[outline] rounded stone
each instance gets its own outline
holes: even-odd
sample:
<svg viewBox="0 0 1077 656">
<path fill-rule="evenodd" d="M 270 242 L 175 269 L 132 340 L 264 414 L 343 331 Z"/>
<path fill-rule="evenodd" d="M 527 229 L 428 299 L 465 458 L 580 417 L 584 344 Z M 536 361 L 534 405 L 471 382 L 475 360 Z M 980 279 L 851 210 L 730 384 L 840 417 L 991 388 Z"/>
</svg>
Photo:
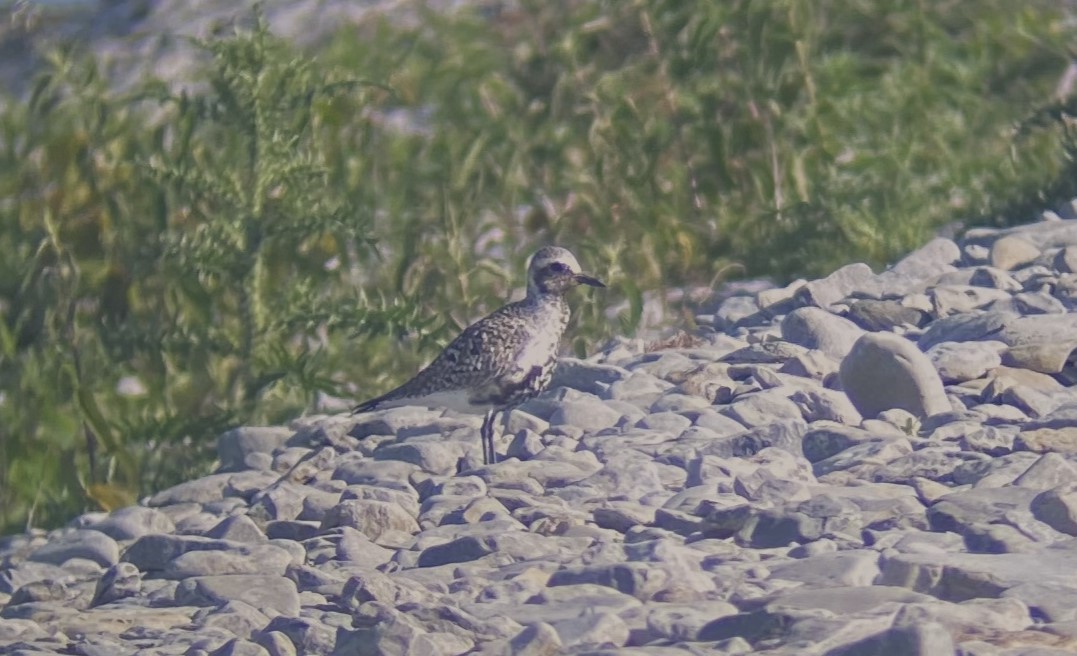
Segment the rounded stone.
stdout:
<svg viewBox="0 0 1077 656">
<path fill-rule="evenodd" d="M 1011 270 L 1034 261 L 1040 254 L 1040 250 L 1037 246 L 1023 238 L 1013 235 L 1009 235 L 999 239 L 992 245 L 990 253 L 990 262 L 992 266 L 1004 270 Z"/>
<path fill-rule="evenodd" d="M 886 333 L 869 333 L 859 338 L 842 362 L 839 371 L 843 388 L 858 411 L 865 417 L 874 417 L 883 411 L 895 408 L 904 409 L 921 418 L 952 410 L 940 378 L 929 358 L 912 343 L 897 335 Z"/>
<path fill-rule="evenodd" d="M 781 334 L 783 340 L 811 349 L 817 349 L 834 358 L 842 358 L 849 352 L 857 338 L 863 334 L 863 330 L 851 321 L 816 307 L 803 307 L 789 313 L 781 323 Z"/>
</svg>

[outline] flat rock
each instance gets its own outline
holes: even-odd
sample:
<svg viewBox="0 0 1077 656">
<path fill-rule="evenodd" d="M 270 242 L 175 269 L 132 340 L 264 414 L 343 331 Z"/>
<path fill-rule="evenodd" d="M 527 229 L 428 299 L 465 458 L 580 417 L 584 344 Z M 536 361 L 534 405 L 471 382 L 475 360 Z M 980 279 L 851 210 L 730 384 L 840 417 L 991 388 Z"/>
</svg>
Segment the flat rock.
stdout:
<svg viewBox="0 0 1077 656">
<path fill-rule="evenodd" d="M 820 554 L 789 562 L 770 566 L 771 577 L 784 580 L 797 581 L 814 588 L 857 586 L 871 586 L 879 574 L 879 553 L 873 550 L 862 549 Z"/>
<path fill-rule="evenodd" d="M 840 301 L 855 292 L 865 292 L 874 291 L 878 286 L 875 275 L 868 265 L 861 263 L 845 265 L 825 278 L 808 282 L 798 288 L 793 296 L 800 305 L 813 305 L 822 308 L 826 308 Z"/>
<path fill-rule="evenodd" d="M 365 499 L 354 499 L 341 502 L 326 513 L 321 523 L 321 530 L 344 526 L 357 529 L 376 543 L 388 531 L 397 531 L 408 534 L 419 532 L 419 527 L 415 517 L 396 504 L 390 502 Z"/>
<path fill-rule="evenodd" d="M 299 613 L 300 599 L 294 583 L 287 578 L 276 576 L 247 575 L 192 577 L 180 582 L 176 590 L 176 602 L 182 605 L 203 606 L 214 606 L 232 601 L 241 601 L 255 608 L 270 611 L 288 616 L 294 616 Z"/>
<path fill-rule="evenodd" d="M 862 299 L 851 303 L 845 317 L 864 330 L 873 332 L 884 331 L 892 331 L 895 327 L 908 326 L 920 326 L 927 322 L 929 316 L 924 311 L 905 306 L 896 301 L 884 300 Z"/>
<path fill-rule="evenodd" d="M 103 519 L 92 524 L 91 528 L 107 535 L 115 540 L 131 540 L 152 533 L 170 533 L 175 530 L 175 526 L 169 516 L 156 509 L 142 506 L 131 506 L 114 511 Z"/>
<path fill-rule="evenodd" d="M 881 559 L 879 584 L 903 587 L 948 601 L 961 601 L 980 598 L 996 598 L 1010 588 L 1029 583 L 1062 585 L 1077 590 L 1077 552 L 1073 539 L 1026 553 L 981 554 L 957 553 L 901 554 Z"/>
<path fill-rule="evenodd" d="M 218 437 L 217 448 L 221 471 L 236 471 L 246 468 L 247 457 L 254 453 L 271 454 L 295 434 L 295 431 L 286 427 L 256 427 L 244 426 L 227 431 Z"/>
<path fill-rule="evenodd" d="M 229 473 L 217 473 L 182 483 L 157 493 L 145 500 L 145 505 L 152 507 L 157 507 L 188 503 L 207 503 L 219 500 L 224 496 L 224 491 L 233 475 Z"/>
<path fill-rule="evenodd" d="M 82 529 L 63 533 L 48 543 L 35 550 L 28 557 L 33 561 L 58 565 L 63 565 L 69 560 L 78 558 L 92 561 L 103 567 L 108 567 L 119 561 L 119 548 L 115 540 L 103 533 L 92 529 Z"/>
<path fill-rule="evenodd" d="M 569 425 L 578 427 L 586 431 L 598 431 L 616 425 L 622 417 L 621 413 L 596 400 L 597 401 L 573 401 L 562 404 L 553 414 L 550 418 L 550 426 Z"/>
<path fill-rule="evenodd" d="M 1003 360 L 999 353 L 1007 347 L 1000 342 L 986 341 L 960 343 L 956 342 L 942 342 L 930 348 L 926 354 L 935 367 L 944 383 L 957 383 L 980 378 L 999 366 Z"/>
</svg>

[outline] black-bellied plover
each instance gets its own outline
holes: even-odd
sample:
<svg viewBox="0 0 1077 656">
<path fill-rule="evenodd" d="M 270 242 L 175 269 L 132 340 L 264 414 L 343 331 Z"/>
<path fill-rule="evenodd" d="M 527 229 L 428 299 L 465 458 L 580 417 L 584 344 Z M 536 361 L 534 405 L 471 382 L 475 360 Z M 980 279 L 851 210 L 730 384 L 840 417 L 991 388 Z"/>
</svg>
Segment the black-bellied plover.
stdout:
<svg viewBox="0 0 1077 656">
<path fill-rule="evenodd" d="M 356 406 L 353 413 L 410 405 L 445 408 L 468 413 L 485 413 L 480 433 L 485 464 L 496 462 L 493 437 L 495 416 L 498 412 L 512 407 L 542 392 L 550 382 L 561 338 L 567 325 L 570 311 L 564 297 L 566 292 L 582 284 L 598 287 L 606 287 L 598 279 L 583 273 L 574 255 L 563 247 L 543 247 L 532 256 L 528 268 L 527 293 L 523 300 L 508 304 L 468 327 L 441 352 L 429 365 L 396 389 Z"/>
</svg>

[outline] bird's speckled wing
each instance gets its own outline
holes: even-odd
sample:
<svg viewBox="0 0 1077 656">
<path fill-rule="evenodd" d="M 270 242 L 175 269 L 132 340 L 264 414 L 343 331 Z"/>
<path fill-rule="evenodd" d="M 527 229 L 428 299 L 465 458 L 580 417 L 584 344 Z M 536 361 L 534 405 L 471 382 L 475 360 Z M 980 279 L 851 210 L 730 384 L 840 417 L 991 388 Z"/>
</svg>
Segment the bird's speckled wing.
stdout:
<svg viewBox="0 0 1077 656">
<path fill-rule="evenodd" d="M 353 412 L 363 412 L 376 409 L 383 403 L 403 398 L 419 397 L 441 391 L 482 388 L 511 371 L 520 352 L 526 344 L 530 334 L 531 323 L 521 311 L 521 302 L 505 305 L 481 321 L 471 325 L 453 340 L 430 364 L 401 386 L 381 396 L 358 405 Z"/>
</svg>

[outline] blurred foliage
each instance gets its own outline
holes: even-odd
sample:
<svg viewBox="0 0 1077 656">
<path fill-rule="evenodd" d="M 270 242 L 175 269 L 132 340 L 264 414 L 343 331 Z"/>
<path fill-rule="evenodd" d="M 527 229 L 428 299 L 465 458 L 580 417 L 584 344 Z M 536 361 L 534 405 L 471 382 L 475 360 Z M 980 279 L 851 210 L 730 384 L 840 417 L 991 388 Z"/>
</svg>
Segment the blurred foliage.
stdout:
<svg viewBox="0 0 1077 656">
<path fill-rule="evenodd" d="M 375 16 L 343 29 L 311 58 L 269 34 L 259 17 L 253 28 L 192 45 L 204 52 L 204 77 L 184 93 L 151 79 L 117 92 L 95 58 L 73 47 L 48 53 L 48 67 L 25 99 L 6 99 L 0 115 L 0 530 L 55 525 L 86 509 L 114 507 L 209 469 L 216 433 L 237 423 L 280 422 L 339 397 L 359 400 L 406 378 L 458 329 L 502 303 L 520 286 L 525 257 L 543 243 L 565 244 L 613 288 L 578 295 L 573 350 L 586 353 L 603 337 L 637 330 L 645 299 L 673 287 L 712 285 L 733 273 L 786 278 L 821 274 L 852 260 L 883 266 L 955 220 L 1030 220 L 1038 210 L 1074 197 L 1073 98 L 1052 98 L 1073 34 L 1062 8 L 1047 0 L 939 2 L 844 0 L 829 2 L 522 0 L 509 8 L 441 14 L 414 3 L 414 21 Z"/>
</svg>

